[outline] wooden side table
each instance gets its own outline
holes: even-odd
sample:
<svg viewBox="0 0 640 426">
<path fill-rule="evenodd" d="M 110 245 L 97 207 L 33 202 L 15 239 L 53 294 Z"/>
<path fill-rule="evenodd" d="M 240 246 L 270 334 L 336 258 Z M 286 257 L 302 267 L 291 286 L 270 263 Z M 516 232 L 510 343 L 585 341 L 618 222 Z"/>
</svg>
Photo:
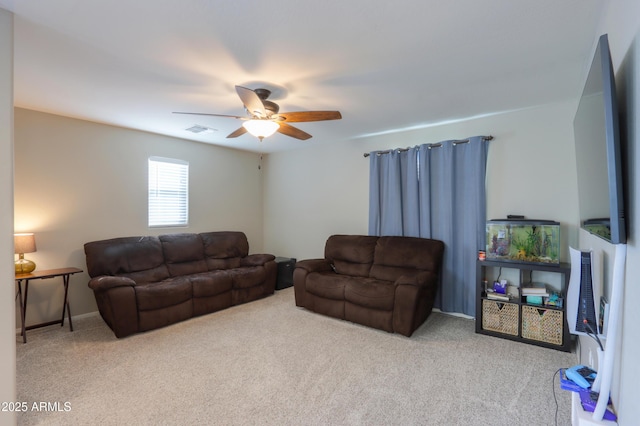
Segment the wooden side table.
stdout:
<svg viewBox="0 0 640 426">
<path fill-rule="evenodd" d="M 56 269 L 35 271 L 31 273 L 19 274 L 15 274 L 15 280 L 18 285 L 18 289 L 16 298 L 20 297 L 21 331 L 23 338 L 23 343 L 26 343 L 26 330 L 43 327 L 58 323 L 64 326 L 65 312 L 68 316 L 70 331 L 73 331 L 70 309 L 68 301 L 68 288 L 70 276 L 74 274 L 84 272 L 80 269 L 72 267 Z M 64 288 L 64 295 L 62 315 L 61 319 L 53 321 L 25 327 L 26 313 L 29 283 L 31 280 L 55 278 L 56 277 L 62 277 Z M 24 281 L 25 287 L 23 294 L 22 287 Z"/>
</svg>

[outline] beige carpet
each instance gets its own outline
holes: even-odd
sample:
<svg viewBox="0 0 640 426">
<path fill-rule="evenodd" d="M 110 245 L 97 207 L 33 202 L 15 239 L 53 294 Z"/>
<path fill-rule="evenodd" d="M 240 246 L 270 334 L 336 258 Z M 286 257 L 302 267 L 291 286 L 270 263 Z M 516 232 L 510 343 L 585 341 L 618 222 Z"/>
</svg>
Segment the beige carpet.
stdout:
<svg viewBox="0 0 640 426">
<path fill-rule="evenodd" d="M 31 409 L 33 402 L 49 402 L 49 411 L 28 411 L 18 416 L 18 425 L 153 425 L 157 424 L 282 425 L 553 425 L 556 406 L 552 390 L 556 389 L 559 407 L 558 425 L 570 425 L 570 395 L 552 382 L 555 370 L 575 364 L 574 354 L 474 334 L 474 321 L 435 313 L 409 338 L 325 317 L 295 307 L 292 287 L 265 299 L 125 339 L 117 339 L 98 316 L 74 320 L 74 333 L 58 326 L 30 331 L 25 346 L 17 336 L 18 401 L 26 401 Z"/>
</svg>

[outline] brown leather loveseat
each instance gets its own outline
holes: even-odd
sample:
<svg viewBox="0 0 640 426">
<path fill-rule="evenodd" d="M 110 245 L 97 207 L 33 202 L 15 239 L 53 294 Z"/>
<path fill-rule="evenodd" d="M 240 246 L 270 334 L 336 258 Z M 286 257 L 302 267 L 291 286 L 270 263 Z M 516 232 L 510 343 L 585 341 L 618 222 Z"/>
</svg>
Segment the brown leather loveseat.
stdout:
<svg viewBox="0 0 640 426">
<path fill-rule="evenodd" d="M 410 237 L 386 236 L 333 235 L 325 242 L 325 259 L 310 259 L 297 262 L 294 272 L 294 288 L 296 305 L 318 313 L 376 328 L 409 336 L 422 324 L 431 313 L 440 279 L 440 273 L 445 243 L 435 240 Z"/>
<path fill-rule="evenodd" d="M 118 338 L 158 328 L 194 317 L 258 299 L 274 293 L 277 269 L 274 256 L 269 254 L 256 254 L 248 255 L 249 247 L 246 235 L 241 232 L 209 232 L 197 234 L 193 233 L 171 234 L 158 236 L 128 237 L 90 242 L 84 245 L 88 272 L 91 278 L 88 285 L 93 290 L 100 314 Z"/>
</svg>

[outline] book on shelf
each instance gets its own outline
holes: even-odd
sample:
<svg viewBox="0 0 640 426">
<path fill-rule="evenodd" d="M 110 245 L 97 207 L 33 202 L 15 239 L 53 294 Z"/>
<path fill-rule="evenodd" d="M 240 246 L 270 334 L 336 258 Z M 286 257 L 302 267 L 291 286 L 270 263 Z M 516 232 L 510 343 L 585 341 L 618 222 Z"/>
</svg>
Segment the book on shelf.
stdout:
<svg viewBox="0 0 640 426">
<path fill-rule="evenodd" d="M 487 299 L 499 301 L 504 301 L 509 302 L 511 299 L 508 295 L 494 292 L 490 291 L 487 291 L 486 296 Z"/>
<path fill-rule="evenodd" d="M 549 296 L 544 298 L 544 305 L 546 306 L 558 308 L 562 308 L 563 306 L 563 298 L 562 298 L 560 293 L 553 291 Z"/>
<path fill-rule="evenodd" d="M 543 297 L 538 295 L 527 295 L 529 296 L 525 296 L 526 303 L 529 304 L 541 306 L 543 305 Z"/>
<path fill-rule="evenodd" d="M 524 296 L 536 296 L 549 297 L 549 289 L 545 283 L 535 282 L 531 282 L 529 283 L 523 283 L 521 286 L 521 294 Z"/>
</svg>

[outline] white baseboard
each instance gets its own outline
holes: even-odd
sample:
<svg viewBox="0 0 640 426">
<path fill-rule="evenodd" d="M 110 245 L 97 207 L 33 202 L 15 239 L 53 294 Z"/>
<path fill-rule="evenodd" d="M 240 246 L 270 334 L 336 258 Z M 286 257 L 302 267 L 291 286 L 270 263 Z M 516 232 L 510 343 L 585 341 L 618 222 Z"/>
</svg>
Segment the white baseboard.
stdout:
<svg viewBox="0 0 640 426">
<path fill-rule="evenodd" d="M 437 308 L 433 308 L 432 311 L 444 314 L 458 317 L 468 319 L 474 319 L 474 317 L 466 315 L 461 313 L 443 312 L 439 309 Z"/>
</svg>

